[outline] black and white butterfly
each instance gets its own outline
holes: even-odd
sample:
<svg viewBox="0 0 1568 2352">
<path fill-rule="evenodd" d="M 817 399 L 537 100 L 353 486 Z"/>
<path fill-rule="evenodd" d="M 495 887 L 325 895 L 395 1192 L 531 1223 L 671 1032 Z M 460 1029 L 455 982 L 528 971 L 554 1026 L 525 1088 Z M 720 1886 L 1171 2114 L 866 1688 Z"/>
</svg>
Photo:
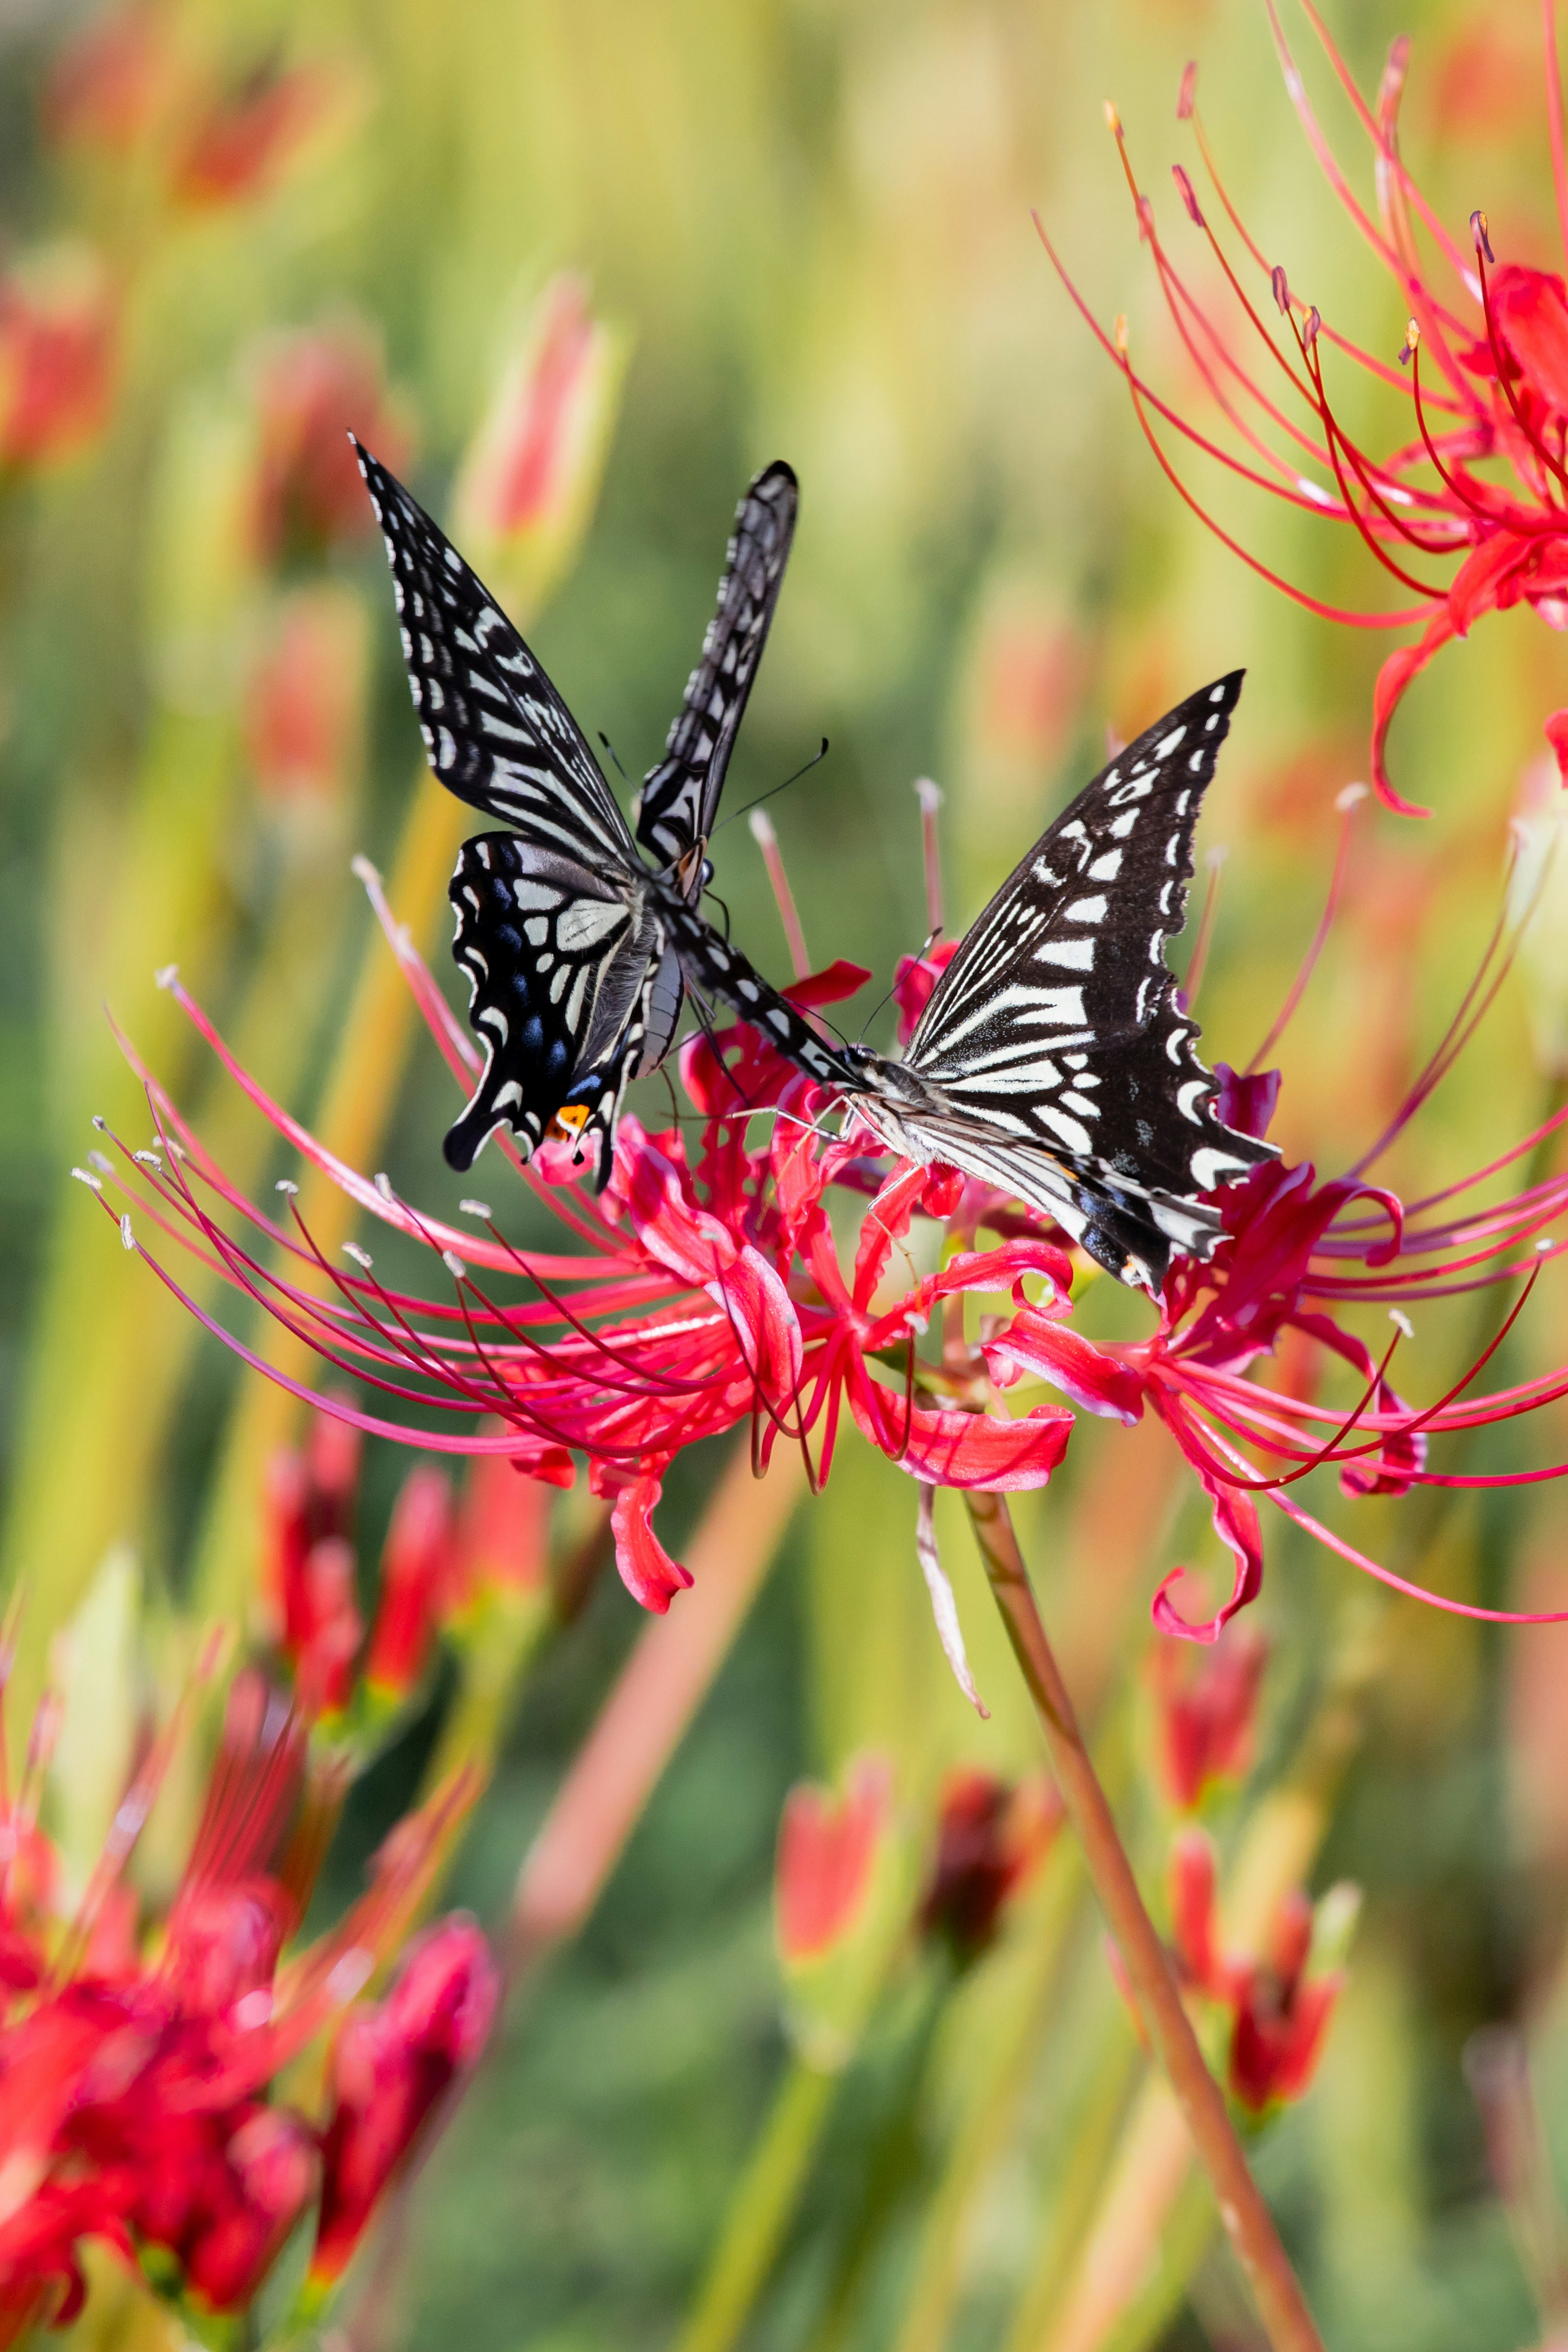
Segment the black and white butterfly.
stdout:
<svg viewBox="0 0 1568 2352">
<path fill-rule="evenodd" d="M 731 751 L 772 620 L 794 531 L 799 493 L 792 468 L 777 462 L 759 473 L 740 503 L 714 614 L 661 761 L 646 778 L 634 837 L 583 734 L 541 666 L 491 595 L 414 498 L 356 440 L 354 444 L 392 565 L 405 667 L 431 767 L 443 786 L 512 830 L 482 834 L 464 844 L 448 891 L 457 915 L 453 954 L 471 983 L 470 1023 L 487 1055 L 474 1096 L 444 1140 L 448 1163 L 465 1171 L 497 1126 L 510 1125 L 526 1158 L 551 1130 L 573 1137 L 606 1181 L 616 1120 L 629 1079 L 658 1066 L 670 1047 L 687 991 L 726 998 L 812 1075 L 828 1081 L 843 1072 L 809 1024 L 706 921 L 698 908 L 708 877 L 706 850 Z"/>
<path fill-rule="evenodd" d="M 1181 1010 L 1163 950 L 1184 919 L 1194 825 L 1243 683 L 1239 670 L 1192 695 L 1113 759 L 1043 835 L 988 903 L 940 978 L 902 1060 L 886 1059 L 859 1045 L 845 1049 L 853 1106 L 892 1150 L 923 1162 L 949 1162 L 1049 1213 L 1119 1278 L 1158 1293 L 1173 1251 L 1206 1260 L 1224 1234 L 1220 1215 L 1203 1196 L 1278 1155 L 1273 1147 L 1224 1126 L 1213 1109 L 1217 1083 L 1195 1054 L 1196 1024 Z"/>
</svg>

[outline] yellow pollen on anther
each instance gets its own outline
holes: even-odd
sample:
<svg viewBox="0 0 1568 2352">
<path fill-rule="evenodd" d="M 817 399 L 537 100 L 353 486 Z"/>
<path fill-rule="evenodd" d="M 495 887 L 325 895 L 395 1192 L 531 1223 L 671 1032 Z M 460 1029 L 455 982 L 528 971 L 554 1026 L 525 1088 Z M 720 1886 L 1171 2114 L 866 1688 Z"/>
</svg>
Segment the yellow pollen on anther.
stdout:
<svg viewBox="0 0 1568 2352">
<path fill-rule="evenodd" d="M 1413 318 L 1407 321 L 1405 346 L 1407 352 L 1413 352 L 1417 349 L 1421 337 L 1421 332 L 1418 322 Z"/>
<path fill-rule="evenodd" d="M 1104 103 L 1104 112 L 1107 127 L 1114 136 L 1121 136 L 1121 125 L 1118 110 L 1114 102 L 1108 99 Z"/>
<path fill-rule="evenodd" d="M 1119 353 L 1125 355 L 1128 348 L 1128 324 L 1125 313 L 1118 313 L 1115 320 L 1113 331 L 1115 345 Z"/>
</svg>

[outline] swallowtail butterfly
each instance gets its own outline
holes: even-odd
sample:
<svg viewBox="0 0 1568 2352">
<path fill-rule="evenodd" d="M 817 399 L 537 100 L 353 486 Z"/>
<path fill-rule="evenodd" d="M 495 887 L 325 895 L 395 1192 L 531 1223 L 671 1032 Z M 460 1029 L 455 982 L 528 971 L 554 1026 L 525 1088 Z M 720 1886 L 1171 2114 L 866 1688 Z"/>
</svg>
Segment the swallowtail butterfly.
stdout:
<svg viewBox="0 0 1568 2352">
<path fill-rule="evenodd" d="M 658 1066 L 670 1047 L 687 988 L 724 998 L 813 1076 L 829 1081 L 845 1074 L 814 1031 L 703 919 L 698 906 L 708 875 L 704 856 L 731 751 L 773 615 L 795 527 L 798 493 L 792 468 L 777 462 L 757 476 L 740 504 L 714 615 L 661 760 L 643 784 L 635 840 L 584 736 L 539 663 L 485 587 L 408 491 L 355 440 L 354 446 L 388 549 L 409 684 L 432 770 L 446 788 L 513 830 L 481 834 L 464 844 L 448 891 L 457 915 L 453 954 L 471 983 L 470 1023 L 487 1055 L 474 1096 L 444 1140 L 449 1164 L 465 1171 L 497 1126 L 510 1124 L 526 1158 L 550 1131 L 577 1138 L 579 1157 L 593 1151 L 601 1187 L 609 1175 L 615 1127 L 629 1079 Z"/>
<path fill-rule="evenodd" d="M 1226 1127 L 1215 1114 L 1215 1081 L 1195 1052 L 1196 1026 L 1179 1006 L 1163 948 L 1184 919 L 1194 825 L 1243 683 L 1239 670 L 1192 695 L 1113 759 L 1045 833 L 991 899 L 940 978 L 901 1061 L 847 1047 L 852 1103 L 891 1150 L 921 1161 L 949 1162 L 1049 1213 L 1113 1275 L 1158 1294 L 1173 1251 L 1206 1260 L 1224 1234 L 1219 1213 L 1201 1197 L 1278 1155 L 1273 1147 Z"/>
</svg>

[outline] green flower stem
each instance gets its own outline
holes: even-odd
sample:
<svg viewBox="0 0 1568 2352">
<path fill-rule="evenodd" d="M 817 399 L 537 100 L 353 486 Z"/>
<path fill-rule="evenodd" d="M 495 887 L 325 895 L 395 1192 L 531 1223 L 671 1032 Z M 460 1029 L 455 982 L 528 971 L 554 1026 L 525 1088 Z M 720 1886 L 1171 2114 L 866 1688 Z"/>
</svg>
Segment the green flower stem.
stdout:
<svg viewBox="0 0 1568 2352">
<path fill-rule="evenodd" d="M 965 1496 L 988 1579 L 1042 1726 L 1055 1772 L 1097 1895 L 1122 1957 L 1138 2013 L 1155 2050 L 1219 2204 L 1220 2211 L 1275 2352 L 1322 2352 L 1322 2345 L 1266 2204 L 1252 2177 L 1221 2090 L 1205 2062 L 1163 1943 L 1143 1903 L 1131 1867 L 1080 1732 L 1029 1583 L 1004 1496 L 976 1491 Z"/>
<path fill-rule="evenodd" d="M 997 1989 L 1003 2007 L 984 2063 L 968 2086 L 964 2111 L 922 2224 L 920 2245 L 893 2352 L 943 2352 L 962 2282 L 966 2228 L 978 2199 L 1010 2141 L 1029 2082 L 1033 2054 L 1056 2013 L 1065 1946 L 1086 1889 L 1080 1854 L 1073 1842 L 1059 1838 L 1049 1858 L 1037 1898 L 1020 1912 L 1016 1933 L 1027 1943 L 1014 1981 Z"/>
<path fill-rule="evenodd" d="M 720 2238 L 692 2310 L 676 2343 L 675 2352 L 728 2352 L 738 2337 L 770 2273 L 826 2122 L 840 2076 L 795 2057 L 787 2069 L 766 2123 L 733 2194 Z"/>
<path fill-rule="evenodd" d="M 1037 2261 L 1014 2315 L 1003 2352 L 1037 2352 L 1058 2340 L 1053 2331 L 1083 2263 L 1084 2249 L 1101 2204 L 1111 2167 L 1127 2142 L 1130 2105 L 1147 2069 L 1146 2055 L 1135 2038 L 1122 2003 L 1104 2018 L 1101 2045 L 1088 2084 L 1064 2125 L 1063 2138 L 1068 2152 L 1057 2175 L 1058 2186 Z M 1184 2149 L 1191 2148 L 1183 2130 Z"/>
<path fill-rule="evenodd" d="M 1205 2184 L 1196 2183 L 1198 2205 L 1208 2216 L 1201 2230 L 1192 2221 L 1194 2145 L 1166 2083 L 1149 2081 L 1114 2149 L 1106 2147 L 1085 2183 L 1073 2183 L 1074 2222 L 1070 2231 L 1059 2215 L 1039 2267 L 1024 2294 L 1006 2352 L 1099 2352 L 1101 2345 L 1141 2346 L 1156 2339 L 1168 2305 L 1152 2293 L 1146 2301 L 1138 2282 L 1158 2275 L 1169 2286 L 1178 2254 L 1199 2260 L 1215 2219 Z M 1258 1949 L 1265 1941 L 1281 1897 L 1310 1876 L 1344 1769 L 1361 1741 L 1367 1697 L 1377 1678 L 1390 1603 L 1381 1595 L 1357 1591 L 1351 1600 L 1328 1676 L 1289 1778 L 1257 1807 L 1226 1878 L 1226 1942 L 1239 1949 Z"/>
</svg>

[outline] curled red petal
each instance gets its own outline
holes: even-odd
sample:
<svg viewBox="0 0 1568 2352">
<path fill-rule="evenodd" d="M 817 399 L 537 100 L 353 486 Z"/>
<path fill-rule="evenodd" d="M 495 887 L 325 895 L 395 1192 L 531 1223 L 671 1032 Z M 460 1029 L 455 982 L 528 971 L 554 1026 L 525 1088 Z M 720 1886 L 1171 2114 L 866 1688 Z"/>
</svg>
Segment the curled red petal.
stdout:
<svg viewBox="0 0 1568 2352">
<path fill-rule="evenodd" d="M 1044 1486 L 1065 1453 L 1074 1417 L 1063 1409 L 1047 1405 L 1016 1420 L 939 1407 L 905 1406 L 902 1395 L 852 1376 L 846 1385 L 851 1412 L 863 1434 L 914 1477 L 927 1484 L 979 1491 L 1026 1491 Z"/>
<path fill-rule="evenodd" d="M 654 1614 L 665 1614 L 674 1595 L 692 1583 L 690 1573 L 666 1552 L 651 1528 L 651 1512 L 661 1495 L 661 1481 L 658 1475 L 646 1474 L 628 1482 L 616 1496 L 610 1517 L 617 1569 L 632 1598 Z"/>
<path fill-rule="evenodd" d="M 1232 1591 L 1226 1601 L 1210 1620 L 1195 1625 L 1180 1615 L 1170 1595 L 1170 1588 L 1186 1572 L 1183 1568 L 1174 1569 L 1162 1580 L 1152 1603 L 1152 1616 L 1158 1630 L 1181 1638 L 1212 1644 L 1233 1615 L 1256 1598 L 1261 1587 L 1263 1562 L 1260 1529 L 1257 1509 L 1250 1496 L 1226 1486 L 1186 1444 L 1183 1446 L 1210 1499 L 1215 1530 L 1233 1554 L 1236 1565 Z M 1174 1428 L 1180 1443 L 1183 1433 Z"/>
<path fill-rule="evenodd" d="M 1102 1350 L 1069 1327 L 1026 1306 L 1002 1333 L 983 1347 L 987 1366 L 999 1385 L 1006 1386 L 1028 1373 L 1048 1381 L 1085 1411 L 1131 1425 L 1142 1417 L 1144 1401 L 1144 1381 L 1134 1367 Z"/>
</svg>

